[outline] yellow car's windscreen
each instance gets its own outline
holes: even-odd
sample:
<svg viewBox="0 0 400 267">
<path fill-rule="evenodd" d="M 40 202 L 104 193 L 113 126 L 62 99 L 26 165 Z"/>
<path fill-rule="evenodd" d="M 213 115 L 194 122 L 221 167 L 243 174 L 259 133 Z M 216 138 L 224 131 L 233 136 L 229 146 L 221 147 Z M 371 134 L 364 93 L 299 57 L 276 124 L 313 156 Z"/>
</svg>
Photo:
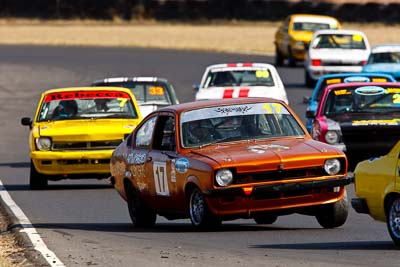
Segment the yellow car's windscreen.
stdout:
<svg viewBox="0 0 400 267">
<path fill-rule="evenodd" d="M 43 99 L 38 116 L 37 121 L 60 120 L 97 118 L 138 118 L 138 115 L 132 102 L 130 95 L 125 92 L 115 91 L 97 90 L 99 91 L 72 91 L 56 92 L 48 94 Z"/>
</svg>

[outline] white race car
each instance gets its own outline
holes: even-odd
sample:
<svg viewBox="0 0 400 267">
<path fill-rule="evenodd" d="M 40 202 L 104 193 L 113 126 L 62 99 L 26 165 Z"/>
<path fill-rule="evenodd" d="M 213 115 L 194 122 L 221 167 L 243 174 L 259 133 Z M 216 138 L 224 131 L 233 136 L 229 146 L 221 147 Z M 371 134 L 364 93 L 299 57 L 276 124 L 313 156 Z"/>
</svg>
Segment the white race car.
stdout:
<svg viewBox="0 0 400 267">
<path fill-rule="evenodd" d="M 107 78 L 95 81 L 90 86 L 105 86 L 122 87 L 130 89 L 134 95 L 139 106 L 140 111 L 143 118 L 145 117 L 153 111 L 161 107 L 179 104 L 174 88 L 171 83 L 167 80 L 163 78 L 155 77 L 117 77 L 113 78 Z"/>
<path fill-rule="evenodd" d="M 201 81 L 200 85 L 194 87 L 197 91 L 195 98 L 197 100 L 232 98 L 253 97 L 267 97 L 282 100 L 287 103 L 288 103 L 287 95 L 281 79 L 275 67 L 271 64 L 259 63 L 231 63 L 229 64 L 220 64 L 212 65 L 207 67 Z"/>
<path fill-rule="evenodd" d="M 327 74 L 346 72 L 361 72 L 363 66 L 367 61 L 371 49 L 367 38 L 363 32 L 352 30 L 321 30 L 314 33 L 305 61 L 305 82 L 307 86 L 313 86 L 320 76 Z"/>
</svg>

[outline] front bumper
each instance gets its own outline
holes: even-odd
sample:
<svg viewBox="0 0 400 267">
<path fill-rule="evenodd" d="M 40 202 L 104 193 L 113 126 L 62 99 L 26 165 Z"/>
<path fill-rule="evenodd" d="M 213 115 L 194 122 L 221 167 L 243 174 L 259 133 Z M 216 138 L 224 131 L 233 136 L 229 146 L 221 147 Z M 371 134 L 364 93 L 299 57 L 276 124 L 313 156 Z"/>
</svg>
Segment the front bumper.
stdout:
<svg viewBox="0 0 400 267">
<path fill-rule="evenodd" d="M 344 187 L 355 180 L 351 175 L 346 177 L 300 182 L 294 182 L 254 186 L 251 194 L 246 194 L 242 187 L 213 189 L 205 192 L 207 196 L 207 201 L 213 213 L 220 215 L 231 215 L 248 214 L 258 212 L 270 211 L 293 208 L 300 208 L 337 202 L 343 197 Z M 245 184 L 243 187 L 247 187 Z"/>
<path fill-rule="evenodd" d="M 42 174 L 49 175 L 60 175 L 65 176 L 79 174 L 106 174 L 110 173 L 110 161 L 113 150 L 98 150 L 94 151 L 35 151 L 31 153 L 31 159 L 37 171 Z"/>
<path fill-rule="evenodd" d="M 365 199 L 363 198 L 354 198 L 352 199 L 351 200 L 351 204 L 353 208 L 357 213 L 370 214 L 369 208 Z"/>
<path fill-rule="evenodd" d="M 292 48 L 291 52 L 291 56 L 297 61 L 304 61 L 305 59 L 306 52 L 305 48 Z"/>
</svg>

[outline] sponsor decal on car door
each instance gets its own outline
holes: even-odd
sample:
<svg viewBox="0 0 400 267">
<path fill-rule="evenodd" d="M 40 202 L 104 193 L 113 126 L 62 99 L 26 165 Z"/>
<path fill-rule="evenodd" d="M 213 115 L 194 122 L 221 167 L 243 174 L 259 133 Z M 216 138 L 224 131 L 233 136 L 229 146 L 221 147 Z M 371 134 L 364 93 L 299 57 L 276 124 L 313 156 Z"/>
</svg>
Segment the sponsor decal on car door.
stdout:
<svg viewBox="0 0 400 267">
<path fill-rule="evenodd" d="M 154 179 L 156 194 L 159 195 L 164 196 L 168 196 L 170 195 L 168 183 L 167 170 L 166 162 L 161 162 L 155 161 L 153 164 L 153 171 Z"/>
</svg>

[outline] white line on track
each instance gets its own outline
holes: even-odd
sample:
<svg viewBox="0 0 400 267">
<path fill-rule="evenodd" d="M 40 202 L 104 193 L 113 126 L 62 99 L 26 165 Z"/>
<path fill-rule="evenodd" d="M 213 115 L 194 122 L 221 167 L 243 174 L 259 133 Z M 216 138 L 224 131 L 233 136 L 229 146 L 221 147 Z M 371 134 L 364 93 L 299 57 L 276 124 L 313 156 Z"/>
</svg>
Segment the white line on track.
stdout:
<svg viewBox="0 0 400 267">
<path fill-rule="evenodd" d="M 34 249 L 41 253 L 42 255 L 47 261 L 51 266 L 65 266 L 58 258 L 53 251 L 49 250 L 48 248 L 42 239 L 39 234 L 33 226 L 30 221 L 18 205 L 14 201 L 3 185 L 2 181 L 0 179 L 0 196 L 5 204 L 7 205 L 17 219 L 22 228 L 19 232 L 25 233 L 29 238 L 32 243 Z"/>
</svg>

